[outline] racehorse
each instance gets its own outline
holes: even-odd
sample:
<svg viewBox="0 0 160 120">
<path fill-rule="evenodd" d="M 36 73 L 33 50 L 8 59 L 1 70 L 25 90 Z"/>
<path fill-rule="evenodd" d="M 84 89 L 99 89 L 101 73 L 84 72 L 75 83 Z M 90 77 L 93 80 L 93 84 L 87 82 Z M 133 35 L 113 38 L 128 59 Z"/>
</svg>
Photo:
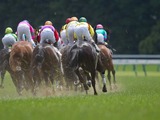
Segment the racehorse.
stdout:
<svg viewBox="0 0 160 120">
<path fill-rule="evenodd" d="M 30 72 L 30 66 L 31 60 L 33 49 L 32 44 L 27 41 L 19 41 L 17 42 L 13 45 L 10 53 L 9 62 L 10 67 L 13 72 L 14 77 L 16 78 L 15 81 L 13 81 L 16 87 L 17 91 L 19 95 L 22 95 L 22 91 L 24 87 L 26 90 L 31 89 L 33 92 L 33 83 Z"/>
<path fill-rule="evenodd" d="M 79 78 L 80 82 L 83 83 L 84 87 L 84 88 L 87 92 L 88 88 L 88 85 L 87 85 L 85 80 L 81 74 L 79 69 L 82 68 L 83 71 L 90 74 L 91 75 L 91 79 L 92 85 L 94 91 L 94 95 L 97 95 L 97 93 L 95 85 L 95 79 L 96 69 L 97 65 L 98 57 L 97 53 L 95 49 L 91 44 L 86 41 L 82 40 L 77 40 L 77 42 L 67 51 L 69 52 L 68 56 L 67 61 L 69 61 L 68 66 L 72 68 L 75 72 Z"/>
<path fill-rule="evenodd" d="M 112 72 L 114 84 L 116 88 L 116 84 L 115 71 L 112 59 L 112 54 L 109 48 L 107 48 L 104 44 L 100 43 L 99 42 L 98 46 L 100 49 L 100 54 L 98 60 L 99 58 L 97 66 L 97 71 L 99 71 L 101 75 L 103 83 L 103 87 L 102 91 L 105 92 L 107 92 L 106 82 L 105 73 L 106 69 L 108 72 L 107 76 L 109 81 L 110 87 L 110 89 L 112 89 L 111 82 L 111 72 Z"/>
<path fill-rule="evenodd" d="M 44 79 L 46 86 L 49 86 L 49 83 L 50 81 L 53 86 L 54 80 L 60 81 L 58 82 L 62 83 L 62 75 L 63 71 L 62 70 L 61 59 L 61 55 L 57 52 L 55 47 L 49 44 L 45 43 L 44 43 L 36 46 L 33 52 L 31 65 L 31 69 L 34 82 L 34 93 L 36 96 L 36 88 L 41 84 Z"/>
</svg>

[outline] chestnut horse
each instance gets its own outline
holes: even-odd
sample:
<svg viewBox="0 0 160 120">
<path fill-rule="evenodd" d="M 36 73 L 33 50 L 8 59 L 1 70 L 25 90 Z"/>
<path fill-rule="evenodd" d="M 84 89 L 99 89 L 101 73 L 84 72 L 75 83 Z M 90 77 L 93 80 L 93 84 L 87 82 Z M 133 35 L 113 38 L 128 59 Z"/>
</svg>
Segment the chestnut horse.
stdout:
<svg viewBox="0 0 160 120">
<path fill-rule="evenodd" d="M 19 95 L 22 95 L 22 91 L 24 87 L 27 91 L 29 89 L 33 90 L 33 83 L 30 72 L 30 66 L 31 60 L 33 49 L 32 44 L 27 41 L 19 41 L 17 42 L 13 45 L 10 53 L 9 62 L 10 67 L 13 72 L 13 74 L 15 77 L 16 78 L 15 81 L 13 81 L 16 87 L 17 91 Z"/>
<path fill-rule="evenodd" d="M 62 72 L 61 58 L 61 54 L 59 54 L 57 48 L 49 44 L 45 43 L 44 44 L 40 44 L 36 46 L 33 52 L 31 66 L 33 79 L 34 81 L 34 93 L 36 96 L 36 88 L 41 84 L 44 79 L 46 86 L 49 86 L 49 82 L 53 85 L 54 80 L 59 81 L 61 83 L 62 83 L 63 75 L 62 77 L 63 70 Z"/>
<path fill-rule="evenodd" d="M 110 89 L 112 89 L 111 82 L 111 71 L 113 76 L 113 81 L 116 88 L 116 86 L 115 71 L 112 59 L 112 54 L 109 48 L 107 48 L 104 44 L 100 44 L 99 42 L 98 47 L 99 47 L 101 51 L 100 53 L 98 62 L 97 67 L 97 71 L 99 71 L 101 75 L 103 83 L 103 87 L 102 91 L 105 92 L 107 92 L 106 82 L 105 73 L 106 69 L 108 72 L 107 76 L 109 81 L 110 87 Z"/>
</svg>

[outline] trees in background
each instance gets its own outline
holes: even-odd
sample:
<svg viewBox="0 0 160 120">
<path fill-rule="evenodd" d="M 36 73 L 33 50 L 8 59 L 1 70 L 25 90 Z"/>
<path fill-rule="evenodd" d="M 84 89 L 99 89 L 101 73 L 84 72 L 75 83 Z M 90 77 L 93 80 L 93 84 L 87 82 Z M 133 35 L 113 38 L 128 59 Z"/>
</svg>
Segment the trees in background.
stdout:
<svg viewBox="0 0 160 120">
<path fill-rule="evenodd" d="M 143 40 L 141 41 L 139 45 L 139 49 L 140 53 L 144 54 L 148 53 L 149 54 L 160 54 L 160 21 L 154 26 L 153 27 L 150 34 Z"/>
<path fill-rule="evenodd" d="M 29 0 L 25 1 L 19 0 L 1 0 L 0 9 L 0 21 L 1 25 L 0 36 L 2 38 L 4 34 L 4 31 L 7 26 L 10 26 L 16 31 L 17 24 L 22 20 L 26 19 L 35 27 L 39 27 L 37 26 L 43 25 L 46 20 L 51 20 L 56 28 L 60 30 L 61 26 L 65 23 L 65 19 L 72 16 L 77 16 L 78 18 L 82 16 L 87 17 L 88 21 L 93 27 L 99 23 L 103 24 L 106 29 L 109 28 L 111 31 L 111 37 L 110 44 L 117 50 L 116 54 L 137 54 L 141 53 L 146 54 L 158 54 L 160 48 L 158 44 L 160 43 L 159 36 L 159 31 L 160 27 L 159 23 L 160 19 L 160 1 L 156 0 L 121 0 L 123 1 L 117 0 L 61 0 L 55 1 L 57 0 Z"/>
</svg>

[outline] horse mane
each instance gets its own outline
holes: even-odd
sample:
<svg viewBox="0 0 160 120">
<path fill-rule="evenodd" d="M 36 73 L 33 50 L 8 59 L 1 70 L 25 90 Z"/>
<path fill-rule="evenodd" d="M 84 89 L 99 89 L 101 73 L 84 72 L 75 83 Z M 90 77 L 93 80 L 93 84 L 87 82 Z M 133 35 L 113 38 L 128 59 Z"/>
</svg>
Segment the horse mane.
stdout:
<svg viewBox="0 0 160 120">
<path fill-rule="evenodd" d="M 72 51 L 70 55 L 70 61 L 69 65 L 71 68 L 76 67 L 77 67 L 78 59 L 78 57 L 79 49 L 76 49 L 72 50 Z"/>
</svg>

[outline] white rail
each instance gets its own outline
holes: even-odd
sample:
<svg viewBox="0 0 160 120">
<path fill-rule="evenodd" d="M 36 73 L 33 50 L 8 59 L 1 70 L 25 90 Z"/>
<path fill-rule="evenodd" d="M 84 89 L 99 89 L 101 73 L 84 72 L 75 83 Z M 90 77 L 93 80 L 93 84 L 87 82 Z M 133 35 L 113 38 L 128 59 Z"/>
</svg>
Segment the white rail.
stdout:
<svg viewBox="0 0 160 120">
<path fill-rule="evenodd" d="M 127 65 L 136 64 L 134 65 L 139 64 L 145 64 L 143 65 L 152 64 L 158 64 L 156 65 L 160 64 L 160 55 L 113 55 L 113 63 L 116 65 Z"/>
<path fill-rule="evenodd" d="M 128 65 L 133 65 L 133 71 L 134 71 L 136 76 L 137 76 L 137 72 L 136 65 L 142 65 L 143 73 L 144 71 L 145 76 L 147 76 L 146 65 L 157 65 L 157 71 L 160 71 L 160 55 L 113 55 L 113 60 L 114 66 L 115 64 L 117 69 L 119 65 L 124 65 L 123 69 L 125 72 L 125 66 Z"/>
</svg>

